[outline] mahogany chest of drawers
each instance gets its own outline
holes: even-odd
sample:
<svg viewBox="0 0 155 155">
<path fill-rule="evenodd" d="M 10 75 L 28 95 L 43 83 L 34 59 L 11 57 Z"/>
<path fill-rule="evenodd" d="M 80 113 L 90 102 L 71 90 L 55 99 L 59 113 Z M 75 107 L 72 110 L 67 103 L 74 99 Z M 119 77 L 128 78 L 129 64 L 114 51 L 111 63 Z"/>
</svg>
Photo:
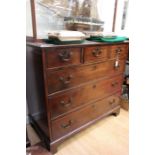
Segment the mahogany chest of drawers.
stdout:
<svg viewBox="0 0 155 155">
<path fill-rule="evenodd" d="M 31 116 L 33 125 L 37 130 L 38 133 L 51 151 L 51 153 L 55 153 L 59 144 L 67 138 L 99 120 L 104 117 L 111 114 L 119 115 L 120 105 L 120 98 L 121 92 L 126 59 L 128 55 L 128 42 L 118 43 L 113 44 L 89 42 L 86 41 L 85 43 L 77 45 L 53 45 L 42 43 L 27 43 L 27 54 L 30 57 L 26 60 L 29 67 L 27 67 L 27 91 L 31 91 L 31 93 L 26 93 L 35 98 L 37 106 L 42 110 L 42 114 L 39 119 L 34 119 L 32 113 Z M 33 77 L 35 84 L 35 88 L 32 92 L 31 89 L 33 84 L 30 77 Z M 31 74 L 29 70 L 33 70 Z M 33 105 L 33 101 L 29 106 Z"/>
</svg>

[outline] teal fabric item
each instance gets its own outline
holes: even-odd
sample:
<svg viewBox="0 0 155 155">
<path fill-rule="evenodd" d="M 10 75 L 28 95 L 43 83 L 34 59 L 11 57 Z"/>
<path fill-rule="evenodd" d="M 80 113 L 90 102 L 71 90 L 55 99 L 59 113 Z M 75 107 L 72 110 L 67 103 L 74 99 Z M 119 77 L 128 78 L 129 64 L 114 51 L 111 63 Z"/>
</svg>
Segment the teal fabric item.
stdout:
<svg viewBox="0 0 155 155">
<path fill-rule="evenodd" d="M 129 39 L 125 37 L 116 37 L 114 38 L 101 38 L 102 41 L 107 42 L 121 42 Z"/>
<path fill-rule="evenodd" d="M 46 43 L 60 45 L 73 44 L 80 44 L 84 42 L 86 40 L 74 41 L 61 41 L 57 39 L 48 39 L 43 41 L 47 42 Z"/>
<path fill-rule="evenodd" d="M 111 38 L 97 37 L 92 37 L 87 40 L 93 41 L 102 42 L 107 42 L 111 43 L 116 42 L 121 42 L 129 39 L 126 37 L 122 37 L 116 36 L 118 37 Z"/>
</svg>

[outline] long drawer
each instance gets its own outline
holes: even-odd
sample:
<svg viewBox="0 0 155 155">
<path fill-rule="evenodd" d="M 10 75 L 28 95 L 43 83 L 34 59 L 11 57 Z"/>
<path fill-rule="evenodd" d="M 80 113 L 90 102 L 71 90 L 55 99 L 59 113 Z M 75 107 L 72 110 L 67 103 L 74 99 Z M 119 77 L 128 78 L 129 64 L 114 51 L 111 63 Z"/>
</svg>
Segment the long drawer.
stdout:
<svg viewBox="0 0 155 155">
<path fill-rule="evenodd" d="M 57 139 L 76 129 L 98 117 L 109 111 L 111 109 L 115 107 L 120 104 L 119 98 L 119 94 L 115 94 L 107 98 L 91 104 L 73 113 L 71 113 L 59 119 L 57 119 L 51 122 L 53 136 L 53 140 Z"/>
<path fill-rule="evenodd" d="M 50 94 L 54 92 L 69 88 L 83 83 L 86 82 L 100 78 L 105 77 L 103 76 L 115 75 L 121 73 L 123 73 L 125 65 L 125 60 L 119 60 L 119 64 L 118 67 L 115 67 L 115 60 L 111 60 L 113 61 L 108 61 L 100 63 L 98 63 L 90 65 L 75 67 L 69 67 L 65 69 L 54 71 L 52 71 L 48 70 L 47 73 L 48 91 L 49 95 Z"/>
<path fill-rule="evenodd" d="M 96 100 L 107 96 L 110 95 L 115 92 L 121 90 L 122 80 L 123 79 L 122 75 L 120 75 L 109 79 L 105 79 L 96 81 L 80 87 L 66 91 L 62 93 L 56 93 L 56 94 L 49 97 L 48 100 L 48 109 L 50 113 L 51 111 L 51 116 L 53 119 L 60 115 L 61 115 L 66 112 L 72 110 L 70 109 L 76 108 L 89 102 L 93 100 Z M 55 110 L 52 110 L 53 109 Z"/>
</svg>

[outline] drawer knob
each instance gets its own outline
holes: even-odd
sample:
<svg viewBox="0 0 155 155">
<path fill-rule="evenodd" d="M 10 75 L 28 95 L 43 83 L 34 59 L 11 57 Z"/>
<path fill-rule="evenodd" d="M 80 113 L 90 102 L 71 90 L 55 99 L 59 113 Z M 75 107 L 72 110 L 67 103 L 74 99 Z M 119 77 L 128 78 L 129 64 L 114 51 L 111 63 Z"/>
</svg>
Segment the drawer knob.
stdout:
<svg viewBox="0 0 155 155">
<path fill-rule="evenodd" d="M 96 105 L 93 104 L 92 107 L 95 111 L 96 109 Z"/>
<path fill-rule="evenodd" d="M 71 96 L 68 101 L 68 102 L 65 103 L 65 101 L 60 101 L 60 104 L 64 107 L 68 107 L 72 105 L 72 102 L 73 100 Z"/>
<path fill-rule="evenodd" d="M 97 48 L 92 51 L 93 56 L 98 57 L 102 54 L 102 50 L 99 48 Z"/>
<path fill-rule="evenodd" d="M 110 85 L 113 87 L 117 86 L 118 84 L 118 82 L 114 82 Z"/>
<path fill-rule="evenodd" d="M 66 50 L 61 52 L 60 51 L 59 56 L 60 60 L 64 62 L 68 62 L 70 60 L 73 53 L 69 51 Z"/>
<path fill-rule="evenodd" d="M 97 68 L 97 66 L 95 64 L 92 68 L 92 70 L 96 70 Z"/>
<path fill-rule="evenodd" d="M 63 77 L 61 77 L 59 78 L 62 83 L 65 84 L 65 85 L 70 83 L 72 78 L 74 77 L 71 75 L 69 75 L 66 79 Z"/>
<path fill-rule="evenodd" d="M 92 87 L 93 87 L 94 90 L 96 87 L 95 83 Z"/>
<path fill-rule="evenodd" d="M 73 120 L 69 120 L 67 124 L 61 124 L 61 127 L 65 129 L 70 128 L 68 127 L 72 127 L 70 126 L 75 122 Z"/>
</svg>

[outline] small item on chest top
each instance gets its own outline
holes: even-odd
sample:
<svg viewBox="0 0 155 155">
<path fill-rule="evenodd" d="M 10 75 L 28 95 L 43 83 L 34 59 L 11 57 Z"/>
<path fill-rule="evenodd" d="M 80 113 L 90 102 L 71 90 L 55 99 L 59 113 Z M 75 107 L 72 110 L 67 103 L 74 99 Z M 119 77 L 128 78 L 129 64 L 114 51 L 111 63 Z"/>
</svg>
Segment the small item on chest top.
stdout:
<svg viewBox="0 0 155 155">
<path fill-rule="evenodd" d="M 86 36 L 84 33 L 77 31 L 59 30 L 61 31 L 53 31 L 49 33 L 48 34 L 49 41 L 51 41 L 51 43 L 58 44 L 62 44 L 77 43 L 81 43 L 85 40 Z"/>
</svg>

